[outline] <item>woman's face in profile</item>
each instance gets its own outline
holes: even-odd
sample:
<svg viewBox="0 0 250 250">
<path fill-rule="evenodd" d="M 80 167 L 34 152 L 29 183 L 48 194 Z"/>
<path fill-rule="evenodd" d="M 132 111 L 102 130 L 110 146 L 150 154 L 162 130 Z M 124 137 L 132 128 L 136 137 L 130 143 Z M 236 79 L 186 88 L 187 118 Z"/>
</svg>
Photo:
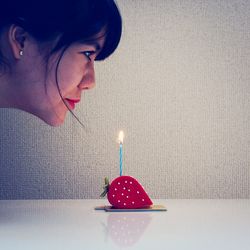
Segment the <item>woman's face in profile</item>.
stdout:
<svg viewBox="0 0 250 250">
<path fill-rule="evenodd" d="M 75 43 L 70 46 L 64 53 L 59 63 L 58 68 L 56 68 L 60 52 L 52 55 L 47 66 L 47 71 L 45 71 L 46 66 L 42 60 L 42 56 L 38 48 L 35 44 L 25 51 L 21 59 L 23 61 L 20 65 L 19 70 L 22 74 L 22 78 L 20 78 L 22 88 L 18 88 L 22 93 L 19 92 L 21 98 L 19 107 L 24 110 L 40 118 L 48 124 L 52 126 L 57 126 L 63 123 L 67 112 L 75 108 L 76 103 L 80 102 L 83 91 L 93 88 L 95 83 L 94 61 L 99 52 L 99 49 L 103 47 L 104 42 L 104 38 L 100 38 L 100 39 L 91 44 Z M 56 81 L 56 70 L 57 72 L 57 82 Z M 60 93 L 58 89 L 57 83 L 58 82 Z"/>
</svg>

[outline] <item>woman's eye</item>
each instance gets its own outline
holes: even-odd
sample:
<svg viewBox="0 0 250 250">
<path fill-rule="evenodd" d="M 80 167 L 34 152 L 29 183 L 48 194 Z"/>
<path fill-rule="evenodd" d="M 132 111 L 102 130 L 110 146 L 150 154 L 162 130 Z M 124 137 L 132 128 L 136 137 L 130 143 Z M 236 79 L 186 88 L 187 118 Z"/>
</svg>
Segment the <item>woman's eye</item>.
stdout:
<svg viewBox="0 0 250 250">
<path fill-rule="evenodd" d="M 94 51 L 84 51 L 83 53 L 88 59 L 89 60 L 91 61 L 91 56 L 96 52 Z"/>
</svg>

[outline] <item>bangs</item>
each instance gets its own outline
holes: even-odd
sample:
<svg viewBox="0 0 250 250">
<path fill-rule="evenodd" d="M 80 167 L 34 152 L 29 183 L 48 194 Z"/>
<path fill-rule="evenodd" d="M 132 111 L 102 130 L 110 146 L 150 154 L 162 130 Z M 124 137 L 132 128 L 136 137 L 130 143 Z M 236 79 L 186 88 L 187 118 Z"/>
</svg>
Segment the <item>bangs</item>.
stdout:
<svg viewBox="0 0 250 250">
<path fill-rule="evenodd" d="M 121 36 L 122 32 L 122 22 L 121 17 L 119 11 L 115 5 L 113 3 L 112 14 L 113 15 L 109 15 L 105 27 L 101 27 L 105 29 L 105 41 L 104 45 L 97 58 L 96 57 L 97 62 L 99 60 L 103 60 L 110 56 L 116 49 L 117 48 L 120 41 Z"/>
</svg>

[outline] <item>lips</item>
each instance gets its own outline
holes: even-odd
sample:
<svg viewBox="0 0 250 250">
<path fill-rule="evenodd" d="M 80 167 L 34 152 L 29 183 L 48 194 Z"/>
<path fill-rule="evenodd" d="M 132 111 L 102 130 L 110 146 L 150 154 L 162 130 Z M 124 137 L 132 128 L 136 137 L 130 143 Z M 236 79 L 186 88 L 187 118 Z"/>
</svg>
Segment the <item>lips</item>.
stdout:
<svg viewBox="0 0 250 250">
<path fill-rule="evenodd" d="M 75 108 L 75 104 L 81 101 L 79 100 L 81 99 L 69 99 L 67 98 L 65 99 L 69 105 L 71 109 L 74 109 Z"/>
</svg>

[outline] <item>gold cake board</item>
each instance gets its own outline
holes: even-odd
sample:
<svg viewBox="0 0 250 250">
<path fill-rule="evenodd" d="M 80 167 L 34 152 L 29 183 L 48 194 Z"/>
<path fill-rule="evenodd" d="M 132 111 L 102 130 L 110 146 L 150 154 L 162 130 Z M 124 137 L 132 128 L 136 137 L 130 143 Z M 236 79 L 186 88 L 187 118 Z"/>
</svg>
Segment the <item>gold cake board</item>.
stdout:
<svg viewBox="0 0 250 250">
<path fill-rule="evenodd" d="M 153 205 L 149 207 L 145 208 L 133 209 L 125 209 L 127 208 L 123 209 L 115 208 L 111 206 L 107 205 L 103 205 L 105 206 L 101 206 L 95 207 L 95 210 L 103 210 L 107 212 L 142 212 L 159 211 L 167 211 L 166 207 L 162 205 Z"/>
</svg>

